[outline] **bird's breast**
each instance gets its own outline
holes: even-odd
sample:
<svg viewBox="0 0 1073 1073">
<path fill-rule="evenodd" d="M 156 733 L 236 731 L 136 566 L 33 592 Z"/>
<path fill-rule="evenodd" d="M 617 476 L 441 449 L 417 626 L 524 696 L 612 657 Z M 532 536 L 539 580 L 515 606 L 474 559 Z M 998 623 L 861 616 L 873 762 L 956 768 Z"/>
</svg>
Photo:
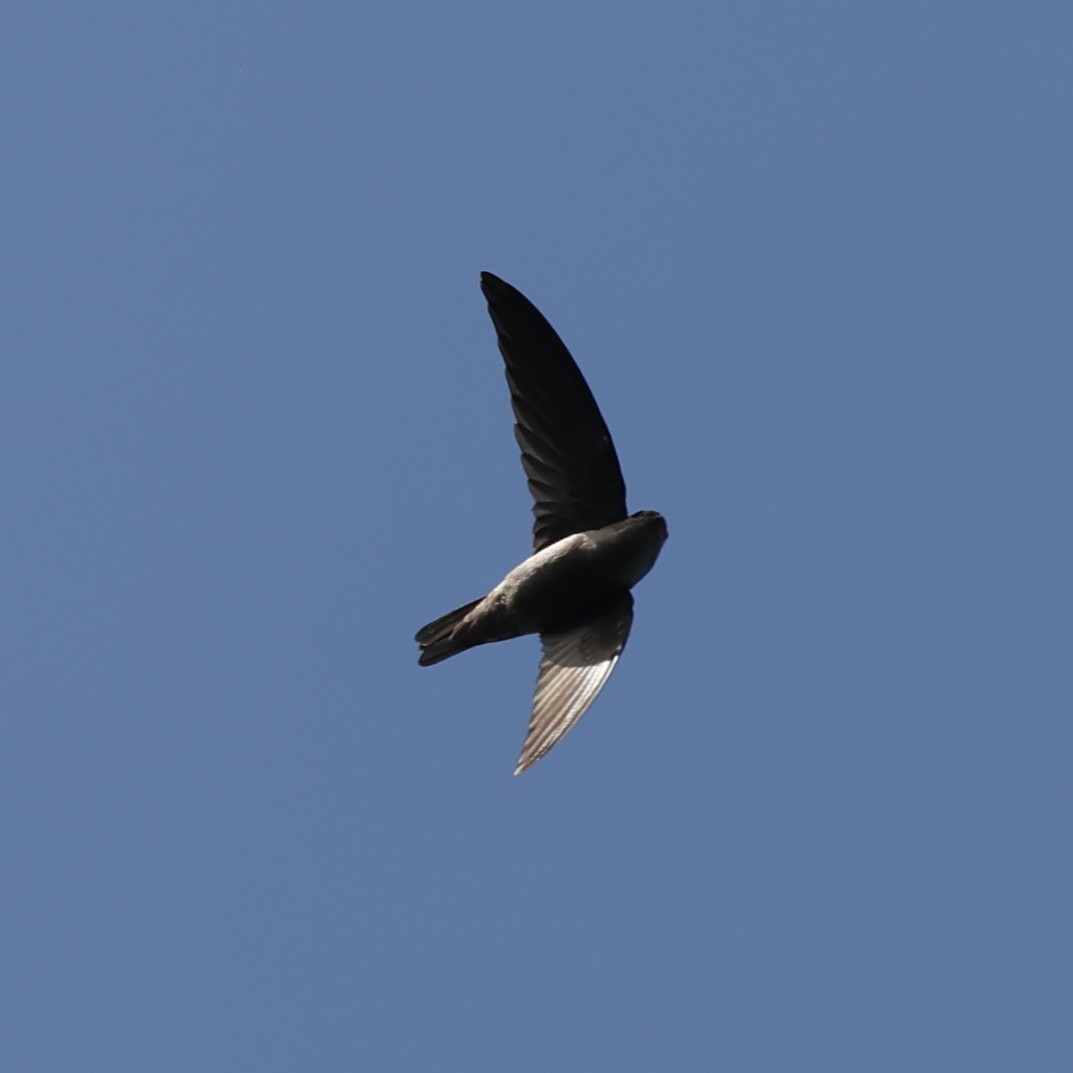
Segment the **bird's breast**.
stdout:
<svg viewBox="0 0 1073 1073">
<path fill-rule="evenodd" d="M 600 548 L 587 532 L 571 535 L 538 552 L 511 570 L 486 599 L 502 608 L 516 624 L 527 632 L 540 632 L 572 619 L 585 610 L 604 601 L 622 586 L 611 581 L 601 564 Z"/>
</svg>

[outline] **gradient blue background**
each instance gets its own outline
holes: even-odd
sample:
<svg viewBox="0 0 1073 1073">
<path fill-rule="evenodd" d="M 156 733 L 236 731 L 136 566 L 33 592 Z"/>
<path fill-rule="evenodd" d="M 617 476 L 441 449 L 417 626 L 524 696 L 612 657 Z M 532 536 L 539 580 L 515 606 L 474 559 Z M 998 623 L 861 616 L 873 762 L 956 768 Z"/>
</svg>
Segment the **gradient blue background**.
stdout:
<svg viewBox="0 0 1073 1073">
<path fill-rule="evenodd" d="M 2 589 L 0 593 L 0 1022 L 5 1069 L 23 1071 L 446 1070 L 1061 1071 L 1073 1069 L 1073 577 L 1072 10 L 1064 3 L 22 4 L 3 30 Z M 530 294 L 575 351 L 615 435 L 634 508 L 661 509 L 672 530 L 660 564 L 637 590 L 637 620 L 626 656 L 586 721 L 532 772 L 513 780 L 538 658 L 533 638 L 476 651 L 429 671 L 416 668 L 415 628 L 487 588 L 528 552 L 530 517 L 498 354 L 476 283 L 487 268 Z"/>
</svg>

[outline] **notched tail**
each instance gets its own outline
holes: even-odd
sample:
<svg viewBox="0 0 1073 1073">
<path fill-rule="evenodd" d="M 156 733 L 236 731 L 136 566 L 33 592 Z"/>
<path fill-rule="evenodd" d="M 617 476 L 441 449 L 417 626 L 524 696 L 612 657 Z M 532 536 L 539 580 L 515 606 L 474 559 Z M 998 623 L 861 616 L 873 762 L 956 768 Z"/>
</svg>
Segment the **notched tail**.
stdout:
<svg viewBox="0 0 1073 1073">
<path fill-rule="evenodd" d="M 475 642 L 455 636 L 455 631 L 466 616 L 481 600 L 477 599 L 445 614 L 420 629 L 414 637 L 420 647 L 419 665 L 428 666 L 442 661 L 473 646 Z"/>
</svg>

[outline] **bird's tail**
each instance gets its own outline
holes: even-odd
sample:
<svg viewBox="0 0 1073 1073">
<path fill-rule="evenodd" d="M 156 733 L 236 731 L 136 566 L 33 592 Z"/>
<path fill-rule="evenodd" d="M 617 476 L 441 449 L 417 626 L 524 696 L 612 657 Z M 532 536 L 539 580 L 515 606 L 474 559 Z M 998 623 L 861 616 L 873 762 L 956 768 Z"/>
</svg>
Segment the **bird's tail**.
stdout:
<svg viewBox="0 0 1073 1073">
<path fill-rule="evenodd" d="M 414 637 L 420 647 L 419 665 L 424 666 L 435 664 L 469 648 L 480 642 L 455 635 L 457 628 L 473 608 L 482 601 L 478 599 L 462 606 L 436 619 L 420 629 Z"/>
</svg>

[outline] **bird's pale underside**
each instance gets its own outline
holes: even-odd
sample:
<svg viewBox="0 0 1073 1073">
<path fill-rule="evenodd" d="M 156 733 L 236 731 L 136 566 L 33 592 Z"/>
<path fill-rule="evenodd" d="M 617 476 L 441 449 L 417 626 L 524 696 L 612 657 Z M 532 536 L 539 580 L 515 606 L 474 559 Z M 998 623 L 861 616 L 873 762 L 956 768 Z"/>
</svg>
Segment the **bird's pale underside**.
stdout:
<svg viewBox="0 0 1073 1073">
<path fill-rule="evenodd" d="M 542 314 L 516 289 L 486 271 L 480 279 L 504 361 L 515 419 L 515 433 L 534 504 L 533 555 L 509 573 L 490 593 L 431 622 L 417 633 L 421 666 L 434 664 L 473 646 L 532 633 L 539 633 L 543 651 L 528 729 L 515 774 L 533 765 L 580 720 L 608 679 L 627 641 L 633 617 L 631 588 L 653 566 L 668 532 L 662 516 L 650 510 L 627 515 L 625 487 L 612 439 L 594 399 L 572 356 Z"/>
</svg>

